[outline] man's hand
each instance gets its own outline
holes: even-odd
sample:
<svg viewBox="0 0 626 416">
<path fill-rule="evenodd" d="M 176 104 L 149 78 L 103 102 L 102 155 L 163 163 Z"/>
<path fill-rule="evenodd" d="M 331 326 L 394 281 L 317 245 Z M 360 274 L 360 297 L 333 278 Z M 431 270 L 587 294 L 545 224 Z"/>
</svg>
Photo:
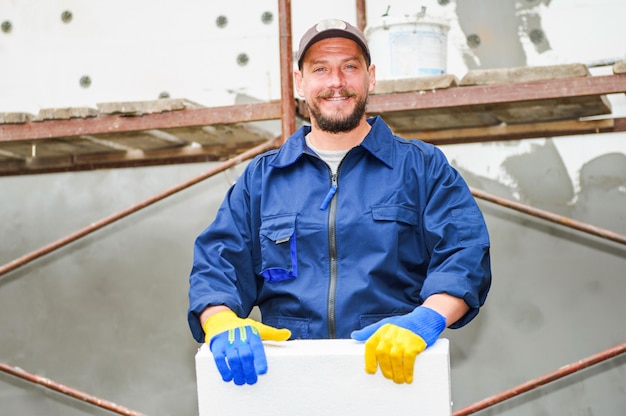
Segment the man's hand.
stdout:
<svg viewBox="0 0 626 416">
<path fill-rule="evenodd" d="M 428 347 L 435 343 L 439 336 L 446 326 L 446 318 L 432 309 L 421 306 L 410 313 L 402 316 L 387 318 L 359 330 L 352 332 L 351 337 L 358 341 L 366 341 L 365 348 L 365 371 L 373 375 L 379 365 L 385 378 L 391 379 L 396 383 L 411 383 L 413 379 L 413 370 L 416 356 Z"/>
<path fill-rule="evenodd" d="M 209 317 L 204 323 L 205 341 L 213 354 L 217 367 L 224 381 L 228 382 L 234 380 L 235 384 L 239 385 L 256 383 L 259 374 L 265 374 L 267 370 L 267 361 L 262 340 L 285 341 L 291 336 L 290 330 L 274 328 L 248 318 L 243 320 L 230 310 L 224 310 Z"/>
</svg>

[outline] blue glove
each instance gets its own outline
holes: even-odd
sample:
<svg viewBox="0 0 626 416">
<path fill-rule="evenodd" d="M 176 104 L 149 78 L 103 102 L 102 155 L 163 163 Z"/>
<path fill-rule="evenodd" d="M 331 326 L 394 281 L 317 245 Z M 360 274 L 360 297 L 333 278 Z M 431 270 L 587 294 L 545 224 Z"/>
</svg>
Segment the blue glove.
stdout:
<svg viewBox="0 0 626 416">
<path fill-rule="evenodd" d="M 351 337 L 358 341 L 365 341 L 365 371 L 373 375 L 379 365 L 384 376 L 399 384 L 405 382 L 410 384 L 413 380 L 413 369 L 416 356 L 428 347 L 435 343 L 439 336 L 446 326 L 446 319 L 441 314 L 427 307 L 421 306 L 410 313 L 405 315 L 387 318 L 361 329 L 352 332 Z"/>
<path fill-rule="evenodd" d="M 239 318 L 235 313 L 229 310 L 224 310 L 213 315 L 204 323 L 205 339 L 213 355 L 217 367 L 224 381 L 228 382 L 234 380 L 235 385 L 256 384 L 259 374 L 266 374 L 268 366 L 264 348 L 262 340 L 284 341 L 290 337 L 291 333 L 288 329 L 278 329 L 261 323 L 248 318 L 244 319 Z"/>
<path fill-rule="evenodd" d="M 253 326 L 243 326 L 237 328 L 231 329 L 214 336 L 210 342 L 210 348 L 213 354 L 218 369 L 224 381 L 228 382 L 234 379 L 235 385 L 251 384 L 255 384 L 258 378 L 257 374 L 265 374 L 267 371 L 267 362 L 262 342 L 258 332 Z"/>
</svg>

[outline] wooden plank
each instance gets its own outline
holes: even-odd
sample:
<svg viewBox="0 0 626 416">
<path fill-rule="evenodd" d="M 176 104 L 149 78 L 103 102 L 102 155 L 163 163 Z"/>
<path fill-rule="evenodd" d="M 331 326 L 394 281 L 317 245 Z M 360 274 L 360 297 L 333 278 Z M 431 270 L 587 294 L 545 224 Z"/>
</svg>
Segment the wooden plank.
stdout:
<svg viewBox="0 0 626 416">
<path fill-rule="evenodd" d="M 182 110 L 186 108 L 197 108 L 199 106 L 184 99 L 161 99 L 157 100 L 122 102 L 98 103 L 97 106 L 99 113 L 108 115 L 115 114 L 138 116 L 157 113 Z"/>
<path fill-rule="evenodd" d="M 460 86 L 480 85 L 490 85 L 550 80 L 590 76 L 590 72 L 584 64 L 576 63 L 570 64 L 542 66 L 530 66 L 509 68 L 487 69 L 471 70 L 463 77 L 459 83 Z"/>
<path fill-rule="evenodd" d="M 239 143 L 233 146 L 187 146 L 171 149 L 151 151 L 109 152 L 102 154 L 69 155 L 44 158 L 28 158 L 21 160 L 0 163 L 0 176 L 8 176 L 34 174 L 114 168 L 121 168 L 176 164 L 193 163 L 225 160 L 239 155 L 255 146 L 269 141 Z"/>
<path fill-rule="evenodd" d="M 590 97 L 577 97 L 536 101 L 529 101 L 517 103 L 503 104 L 493 109 L 492 114 L 504 123 L 513 124 L 533 123 L 543 121 L 551 121 L 573 119 L 592 116 L 611 114 L 611 105 L 606 96 L 594 96 Z"/>
<path fill-rule="evenodd" d="M 96 117 L 99 112 L 95 109 L 87 107 L 70 107 L 68 108 L 55 108 L 41 109 L 36 117 L 34 117 L 31 121 L 60 120 L 68 120 L 78 118 Z"/>
<path fill-rule="evenodd" d="M 31 113 L 17 112 L 0 112 L 0 124 L 23 124 L 31 121 L 34 117 Z"/>
<path fill-rule="evenodd" d="M 574 120 L 547 122 L 518 125 L 502 125 L 479 128 L 453 129 L 449 130 L 404 132 L 402 136 L 411 139 L 417 139 L 438 145 L 495 141 L 528 139 L 529 138 L 544 138 L 565 136 L 626 131 L 626 118 L 617 118 L 615 119 L 585 120 Z"/>
<path fill-rule="evenodd" d="M 406 131 L 439 130 L 454 129 L 472 127 L 482 127 L 500 124 L 502 122 L 498 118 L 483 108 L 471 107 L 456 107 L 456 108 L 433 110 L 434 109 L 412 110 L 386 113 L 382 114 L 383 118 L 389 125 L 394 132 L 401 133 Z"/>
<path fill-rule="evenodd" d="M 441 89 L 454 87 L 458 85 L 458 79 L 453 74 L 445 74 L 441 75 L 419 77 L 377 81 L 373 94 L 386 94 L 399 92 L 416 91 Z"/>
</svg>

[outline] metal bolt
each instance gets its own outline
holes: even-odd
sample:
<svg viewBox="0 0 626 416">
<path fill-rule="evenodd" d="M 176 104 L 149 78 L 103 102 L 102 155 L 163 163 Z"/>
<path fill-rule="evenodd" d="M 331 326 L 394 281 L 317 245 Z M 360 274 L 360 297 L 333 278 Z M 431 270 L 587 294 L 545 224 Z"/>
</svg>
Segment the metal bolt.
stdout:
<svg viewBox="0 0 626 416">
<path fill-rule="evenodd" d="M 2 32 L 9 34 L 12 30 L 12 24 L 11 22 L 7 20 L 2 22 L 1 27 Z"/>
<path fill-rule="evenodd" d="M 271 12 L 267 11 L 262 14 L 261 19 L 262 22 L 267 25 L 271 24 L 273 20 L 273 15 Z"/>
<path fill-rule="evenodd" d="M 240 53 L 237 57 L 237 64 L 241 66 L 246 66 L 249 62 L 249 57 L 248 55 L 244 53 Z"/>
<path fill-rule="evenodd" d="M 228 20 L 226 16 L 221 15 L 217 17 L 216 22 L 216 26 L 219 28 L 224 28 L 228 24 Z"/>
<path fill-rule="evenodd" d="M 72 21 L 73 15 L 71 12 L 66 10 L 67 11 L 63 11 L 61 15 L 61 19 L 63 23 L 69 23 Z"/>
<path fill-rule="evenodd" d="M 481 41 L 480 37 L 476 34 L 469 34 L 471 35 L 467 36 L 467 43 L 470 48 L 475 48 L 479 46 L 481 42 Z"/>
<path fill-rule="evenodd" d="M 92 81 L 90 77 L 86 75 L 85 75 L 81 77 L 79 82 L 81 87 L 86 88 L 87 88 L 91 85 Z"/>
</svg>

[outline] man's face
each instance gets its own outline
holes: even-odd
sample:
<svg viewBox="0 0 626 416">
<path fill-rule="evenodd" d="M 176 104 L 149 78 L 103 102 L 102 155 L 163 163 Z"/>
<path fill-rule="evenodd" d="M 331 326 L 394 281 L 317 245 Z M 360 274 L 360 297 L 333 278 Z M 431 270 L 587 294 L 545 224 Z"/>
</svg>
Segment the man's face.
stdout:
<svg viewBox="0 0 626 416">
<path fill-rule="evenodd" d="M 368 95 L 375 87 L 375 69 L 372 64 L 368 69 L 362 49 L 353 41 L 343 38 L 328 38 L 320 41 L 312 45 L 306 52 L 301 70 L 295 72 L 295 83 L 298 94 L 305 99 L 310 111 L 312 120 L 322 130 L 333 133 L 346 132 L 353 130 L 361 121 L 365 115 L 365 109 Z"/>
</svg>

